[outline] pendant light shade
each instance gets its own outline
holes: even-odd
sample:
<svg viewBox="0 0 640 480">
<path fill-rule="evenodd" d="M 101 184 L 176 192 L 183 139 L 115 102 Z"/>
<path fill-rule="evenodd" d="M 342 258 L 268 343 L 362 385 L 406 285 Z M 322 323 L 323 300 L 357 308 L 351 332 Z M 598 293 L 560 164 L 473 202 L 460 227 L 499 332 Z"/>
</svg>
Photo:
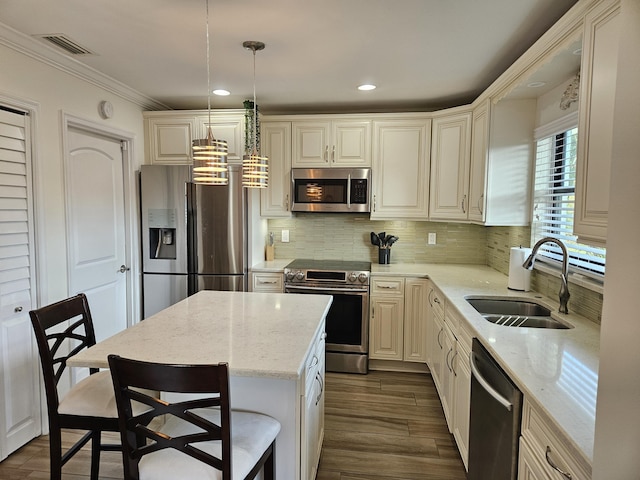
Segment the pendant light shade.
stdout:
<svg viewBox="0 0 640 480">
<path fill-rule="evenodd" d="M 243 156 L 243 171 L 242 182 L 244 187 L 251 188 L 266 188 L 268 185 L 268 157 L 259 155 L 258 146 L 258 128 L 255 77 L 255 57 L 256 51 L 263 50 L 265 46 L 264 42 L 250 41 L 244 41 L 243 47 L 253 52 L 253 103 L 254 137 L 252 154 Z"/>
<path fill-rule="evenodd" d="M 215 139 L 211 128 L 210 65 L 209 19 L 209 0 L 205 0 L 206 4 L 206 44 L 207 88 L 208 110 L 209 119 L 206 138 L 202 139 L 197 139 L 192 141 L 192 159 L 193 163 L 192 172 L 192 181 L 197 184 L 224 185 L 228 185 L 228 165 L 227 161 L 228 147 L 226 141 Z"/>
</svg>

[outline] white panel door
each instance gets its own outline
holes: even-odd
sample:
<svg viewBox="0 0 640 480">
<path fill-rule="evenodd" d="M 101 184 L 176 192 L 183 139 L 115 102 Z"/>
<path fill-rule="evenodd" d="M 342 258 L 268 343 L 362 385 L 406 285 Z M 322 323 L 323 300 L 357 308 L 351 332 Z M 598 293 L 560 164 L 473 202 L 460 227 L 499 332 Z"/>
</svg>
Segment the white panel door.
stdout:
<svg viewBox="0 0 640 480">
<path fill-rule="evenodd" d="M 67 229 L 68 233 L 69 295 L 83 292 L 87 295 L 93 318 L 97 342 L 127 328 L 127 285 L 129 273 L 125 265 L 125 228 L 123 170 L 121 141 L 71 127 L 68 131 L 68 150 L 66 170 Z"/>
<path fill-rule="evenodd" d="M 29 123 L 24 115 L 0 110 L 0 461 L 41 433 L 38 353 L 29 318 L 28 312 L 33 306 L 33 230 L 30 174 Z"/>
</svg>

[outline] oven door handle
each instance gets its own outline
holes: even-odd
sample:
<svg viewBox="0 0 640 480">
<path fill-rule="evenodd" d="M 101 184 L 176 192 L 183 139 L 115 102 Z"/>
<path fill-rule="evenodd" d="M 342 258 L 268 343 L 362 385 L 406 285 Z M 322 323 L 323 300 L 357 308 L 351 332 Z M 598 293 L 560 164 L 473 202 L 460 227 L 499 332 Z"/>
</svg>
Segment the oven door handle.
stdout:
<svg viewBox="0 0 640 480">
<path fill-rule="evenodd" d="M 315 291 L 321 294 L 327 292 L 332 292 L 344 294 L 353 293 L 368 293 L 368 289 L 341 288 L 337 287 L 334 288 L 330 287 L 316 287 L 294 286 L 285 286 L 285 291 L 288 293 L 296 293 L 292 290 L 311 291 Z"/>
</svg>

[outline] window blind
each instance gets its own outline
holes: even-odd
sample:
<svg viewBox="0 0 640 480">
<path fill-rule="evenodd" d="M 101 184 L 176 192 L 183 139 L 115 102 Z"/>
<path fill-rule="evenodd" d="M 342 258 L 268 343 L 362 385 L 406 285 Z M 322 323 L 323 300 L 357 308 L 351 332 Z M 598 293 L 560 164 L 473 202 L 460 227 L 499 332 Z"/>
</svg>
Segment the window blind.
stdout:
<svg viewBox="0 0 640 480">
<path fill-rule="evenodd" d="M 569 128 L 549 133 L 550 129 L 546 129 L 544 136 L 537 138 L 536 149 L 536 161 L 533 206 L 532 235 L 532 244 L 544 237 L 548 236 L 559 239 L 566 245 L 569 255 L 569 266 L 583 274 L 601 279 L 605 272 L 606 249 L 579 244 L 573 232 L 573 226 L 575 199 L 576 161 L 578 131 L 576 127 Z M 546 243 L 540 247 L 538 260 L 553 263 L 562 261 L 562 252 L 556 244 Z"/>
</svg>

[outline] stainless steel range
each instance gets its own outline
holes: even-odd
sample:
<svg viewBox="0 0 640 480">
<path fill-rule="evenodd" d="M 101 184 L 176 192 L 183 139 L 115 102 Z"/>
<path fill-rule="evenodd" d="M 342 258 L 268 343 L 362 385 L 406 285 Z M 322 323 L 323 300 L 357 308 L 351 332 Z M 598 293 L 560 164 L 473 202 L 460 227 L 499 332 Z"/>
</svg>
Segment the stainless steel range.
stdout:
<svg viewBox="0 0 640 480">
<path fill-rule="evenodd" d="M 328 294 L 333 296 L 333 301 L 326 319 L 326 370 L 331 372 L 368 373 L 369 295 L 370 262 L 362 262 L 297 259 L 284 268 L 285 293 L 308 294 Z"/>
</svg>

